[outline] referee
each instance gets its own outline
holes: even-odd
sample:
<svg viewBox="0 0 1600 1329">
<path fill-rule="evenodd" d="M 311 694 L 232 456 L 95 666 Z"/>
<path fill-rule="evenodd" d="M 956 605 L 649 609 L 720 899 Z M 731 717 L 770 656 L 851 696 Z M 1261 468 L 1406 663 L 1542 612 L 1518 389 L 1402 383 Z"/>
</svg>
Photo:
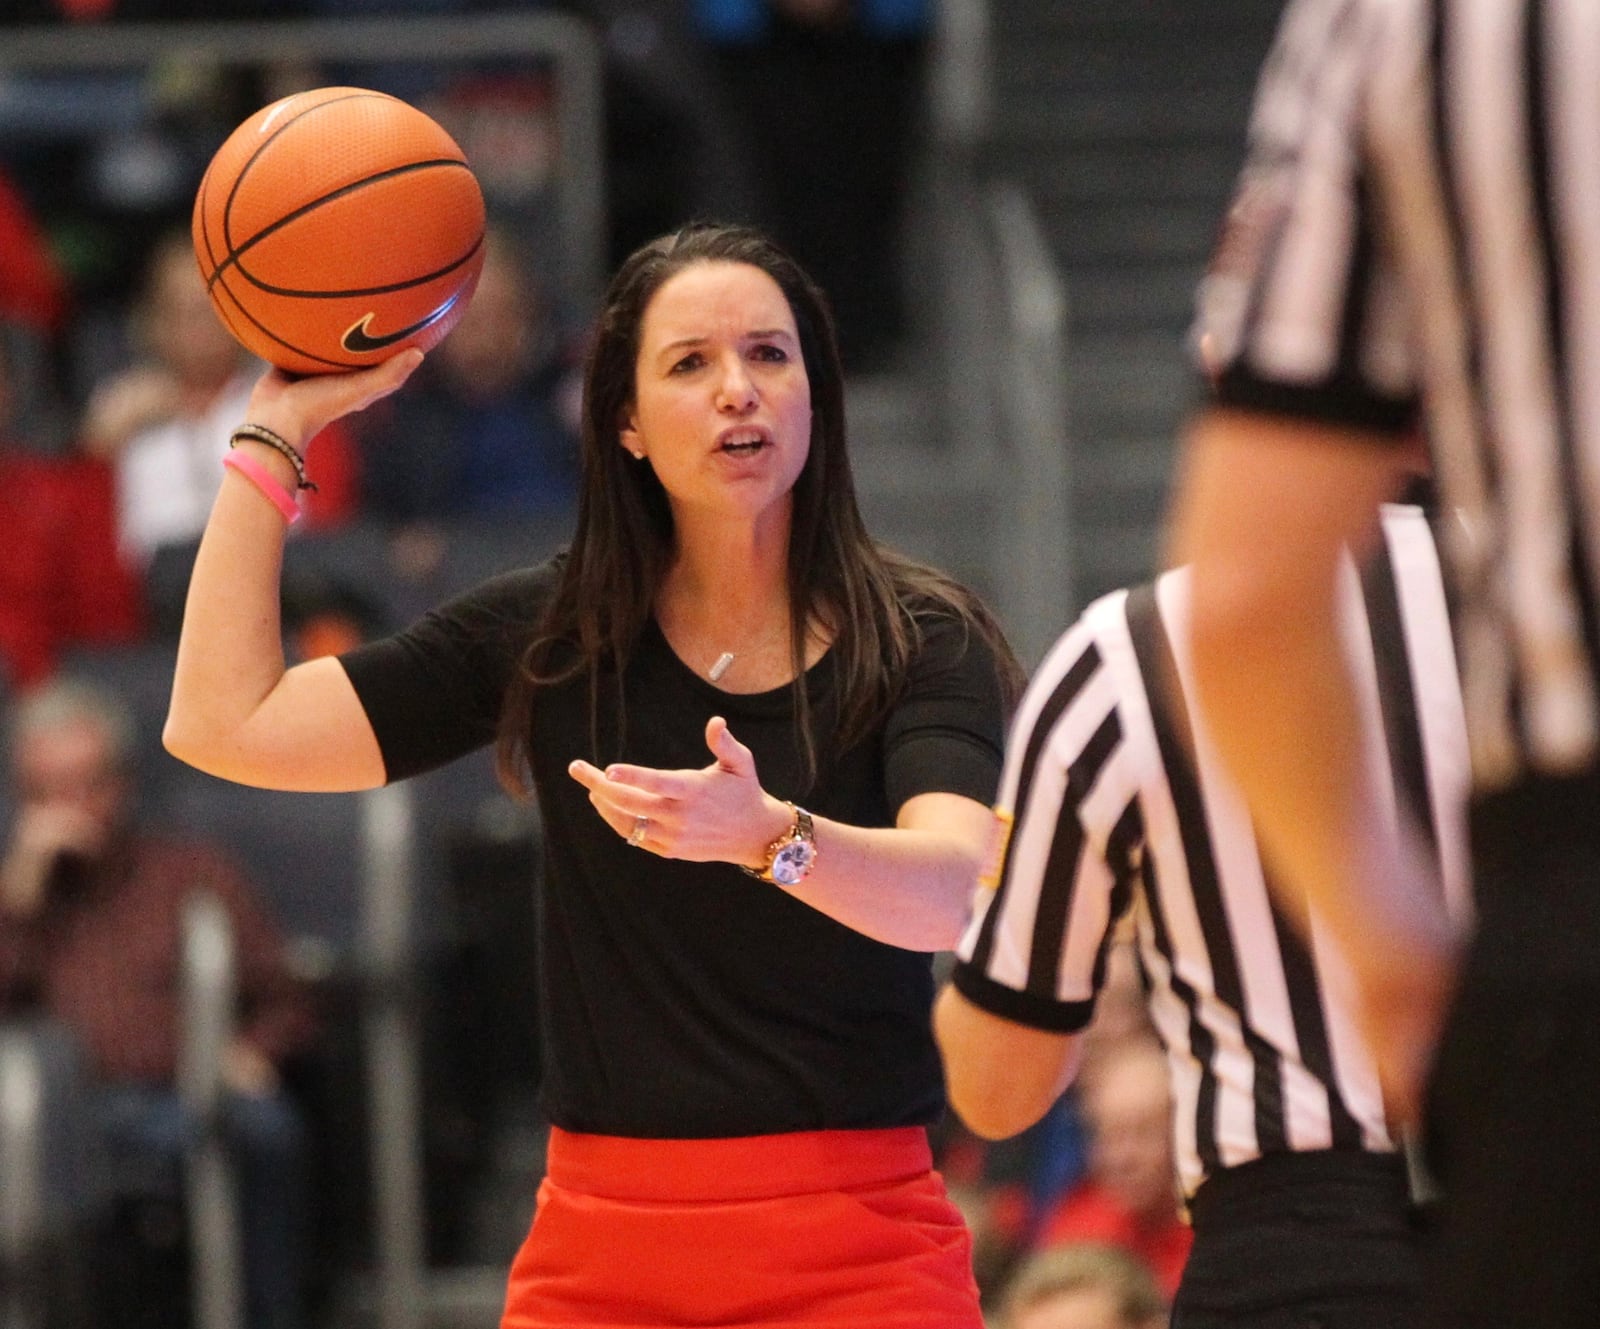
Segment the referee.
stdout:
<svg viewBox="0 0 1600 1329">
<path fill-rule="evenodd" d="M 1174 1307 L 1176 1329 L 1285 1324 L 1289 1321 L 1377 1329 L 1414 1323 L 1417 1265 L 1405 1167 L 1353 1014 L 1336 987 L 1337 961 L 1318 927 L 1306 942 L 1268 888 L 1248 817 L 1191 709 L 1187 572 L 1097 600 L 1061 638 L 1035 676 L 1015 721 L 998 808 L 1011 833 L 993 888 L 982 890 L 935 1017 L 953 1105 L 977 1132 L 1003 1137 L 1043 1115 L 1077 1068 L 1078 1033 L 1090 1020 L 1114 926 L 1131 910 L 1150 1013 L 1167 1055 L 1174 1097 L 1173 1143 L 1196 1237 Z M 1359 581 L 1352 563 L 1341 574 L 1345 644 L 1360 663 L 1371 761 L 1396 801 L 1419 809 L 1453 905 L 1464 912 L 1466 744 L 1443 586 L 1428 520 L 1417 506 L 1388 506 L 1376 555 Z"/>
<path fill-rule="evenodd" d="M 1600 1096 L 1600 6 L 1595 0 L 1292 0 L 1260 80 L 1247 165 L 1199 306 L 1198 339 L 1220 371 L 1212 401 L 1193 426 L 1173 520 L 1174 550 L 1194 566 L 1194 673 L 1214 738 L 1285 877 L 1310 896 L 1347 941 L 1387 1082 L 1399 1095 L 1415 1095 L 1440 1015 L 1449 1010 L 1426 1097 L 1430 1155 L 1444 1188 L 1440 1239 L 1427 1267 L 1425 1304 L 1437 1325 L 1589 1329 L 1600 1317 L 1600 1133 L 1594 1121 Z M 1445 501 L 1462 512 L 1443 549 L 1461 605 L 1456 624 L 1472 756 L 1471 840 L 1479 925 L 1461 962 L 1427 908 L 1427 860 L 1386 822 L 1355 738 L 1358 690 L 1335 636 L 1336 551 L 1366 528 L 1392 481 L 1396 443 L 1423 422 Z M 1275 738 L 1315 723 L 1329 741 L 1286 745 Z"/>
</svg>

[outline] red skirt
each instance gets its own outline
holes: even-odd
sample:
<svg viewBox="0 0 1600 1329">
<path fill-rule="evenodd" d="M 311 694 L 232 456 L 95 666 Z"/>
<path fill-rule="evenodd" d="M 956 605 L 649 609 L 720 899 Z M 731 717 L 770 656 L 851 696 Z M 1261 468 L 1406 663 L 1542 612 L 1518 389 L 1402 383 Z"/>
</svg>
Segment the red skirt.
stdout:
<svg viewBox="0 0 1600 1329">
<path fill-rule="evenodd" d="M 920 1127 L 882 1130 L 830 1131 L 709 1140 L 647 1140 L 551 1131 L 547 1169 L 532 1227 L 512 1266 L 502 1329 L 664 1329 L 668 1326 L 759 1326 L 780 1329 L 982 1329 L 968 1231 L 932 1166 L 926 1134 Z"/>
</svg>

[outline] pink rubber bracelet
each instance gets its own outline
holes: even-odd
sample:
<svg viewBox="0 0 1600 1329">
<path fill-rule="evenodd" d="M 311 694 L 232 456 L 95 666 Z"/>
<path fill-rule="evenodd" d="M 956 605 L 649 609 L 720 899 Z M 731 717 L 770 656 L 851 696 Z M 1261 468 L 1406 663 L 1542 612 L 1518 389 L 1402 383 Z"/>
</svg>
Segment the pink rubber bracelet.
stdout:
<svg viewBox="0 0 1600 1329">
<path fill-rule="evenodd" d="M 289 524 L 293 524 L 302 514 L 293 495 L 273 477 L 271 473 L 260 461 L 246 453 L 231 451 L 223 457 L 223 465 L 235 470 L 254 485 L 274 506 Z"/>
</svg>

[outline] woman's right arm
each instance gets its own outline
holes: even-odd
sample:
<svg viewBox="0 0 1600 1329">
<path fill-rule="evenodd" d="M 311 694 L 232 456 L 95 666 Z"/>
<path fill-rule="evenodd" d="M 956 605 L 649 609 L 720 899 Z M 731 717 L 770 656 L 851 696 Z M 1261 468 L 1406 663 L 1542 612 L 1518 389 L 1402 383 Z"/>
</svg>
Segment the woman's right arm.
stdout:
<svg viewBox="0 0 1600 1329">
<path fill-rule="evenodd" d="M 186 601 L 171 700 L 162 740 L 170 753 L 200 770 L 239 783 L 286 790 L 349 791 L 384 784 L 386 770 L 373 729 L 342 665 L 329 657 L 285 669 L 280 618 L 280 579 L 286 522 L 250 480 L 227 468 L 197 554 Z M 274 370 L 261 379 L 250 398 L 249 421 L 274 431 L 300 450 L 328 422 L 364 407 L 398 389 L 421 361 L 421 352 L 407 351 L 370 370 L 293 380 Z M 238 445 L 292 493 L 296 478 L 288 460 L 266 444 L 243 440 Z"/>
</svg>

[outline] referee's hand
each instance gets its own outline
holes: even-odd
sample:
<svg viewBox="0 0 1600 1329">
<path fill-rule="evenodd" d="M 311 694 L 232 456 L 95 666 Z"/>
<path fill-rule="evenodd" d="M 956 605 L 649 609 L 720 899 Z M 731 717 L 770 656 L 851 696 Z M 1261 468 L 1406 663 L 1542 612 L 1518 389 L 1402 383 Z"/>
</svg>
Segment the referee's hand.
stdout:
<svg viewBox="0 0 1600 1329">
<path fill-rule="evenodd" d="M 1378 1072 L 1391 1128 L 1400 1129 L 1418 1120 L 1444 1017 L 1454 990 L 1465 921 L 1452 918 L 1436 865 L 1415 825 L 1403 817 L 1395 827 L 1351 837 L 1346 876 L 1336 889 L 1321 893 L 1315 916 L 1330 929 L 1341 965 L 1328 958 L 1330 978 L 1341 969 Z"/>
<path fill-rule="evenodd" d="M 1453 941 L 1411 936 L 1403 947 L 1384 957 L 1368 956 L 1360 980 L 1360 1010 L 1366 1038 L 1377 1067 L 1391 1126 L 1403 1129 L 1419 1121 L 1441 1029 L 1455 986 L 1458 956 Z"/>
</svg>

